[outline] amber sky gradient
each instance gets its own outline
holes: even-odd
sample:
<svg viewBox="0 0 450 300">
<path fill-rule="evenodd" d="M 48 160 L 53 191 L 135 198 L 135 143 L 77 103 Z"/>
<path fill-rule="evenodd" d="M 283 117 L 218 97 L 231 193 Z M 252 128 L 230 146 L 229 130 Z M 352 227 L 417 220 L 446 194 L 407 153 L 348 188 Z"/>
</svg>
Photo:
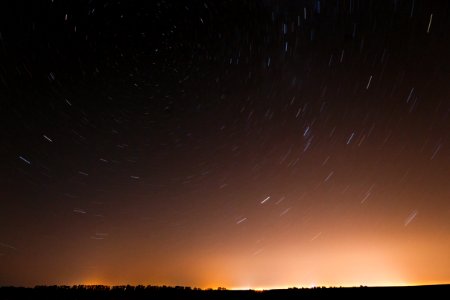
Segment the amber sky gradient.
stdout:
<svg viewBox="0 0 450 300">
<path fill-rule="evenodd" d="M 9 7 L 0 31 L 0 285 L 107 284 L 173 285 L 253 289 L 322 286 L 450 284 L 450 34 L 450 5 L 444 1 L 187 1 L 56 1 L 17 2 Z"/>
</svg>

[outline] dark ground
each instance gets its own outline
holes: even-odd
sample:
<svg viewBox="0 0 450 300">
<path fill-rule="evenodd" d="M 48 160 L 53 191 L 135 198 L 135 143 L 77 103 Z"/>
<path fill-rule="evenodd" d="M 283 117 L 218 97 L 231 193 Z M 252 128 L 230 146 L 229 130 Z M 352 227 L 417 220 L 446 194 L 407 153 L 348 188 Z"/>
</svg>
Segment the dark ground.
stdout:
<svg viewBox="0 0 450 300">
<path fill-rule="evenodd" d="M 0 299 L 8 300 L 17 299 L 63 299 L 67 300 L 102 299 L 216 299 L 328 299 L 381 299 L 384 297 L 405 299 L 410 297 L 416 299 L 448 299 L 450 295 L 450 285 L 433 285 L 431 286 L 389 287 L 365 287 L 343 288 L 324 288 L 302 289 L 293 288 L 281 290 L 258 291 L 250 290 L 231 291 L 227 290 L 203 290 L 187 287 L 123 286 L 110 287 L 106 286 L 38 286 L 34 288 L 10 287 L 0 287 Z"/>
</svg>

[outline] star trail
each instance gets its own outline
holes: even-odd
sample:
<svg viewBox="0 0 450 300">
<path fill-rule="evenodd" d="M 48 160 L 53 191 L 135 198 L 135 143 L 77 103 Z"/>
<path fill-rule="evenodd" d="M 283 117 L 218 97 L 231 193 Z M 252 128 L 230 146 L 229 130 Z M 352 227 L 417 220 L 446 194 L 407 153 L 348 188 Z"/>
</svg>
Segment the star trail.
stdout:
<svg viewBox="0 0 450 300">
<path fill-rule="evenodd" d="M 4 9 L 0 30 L 0 285 L 105 284 L 179 285 L 196 287 L 261 288 L 333 286 L 437 284 L 450 282 L 450 4 L 444 1 L 337 1 L 313 0 L 211 1 L 120 1 L 18 0 Z"/>
</svg>

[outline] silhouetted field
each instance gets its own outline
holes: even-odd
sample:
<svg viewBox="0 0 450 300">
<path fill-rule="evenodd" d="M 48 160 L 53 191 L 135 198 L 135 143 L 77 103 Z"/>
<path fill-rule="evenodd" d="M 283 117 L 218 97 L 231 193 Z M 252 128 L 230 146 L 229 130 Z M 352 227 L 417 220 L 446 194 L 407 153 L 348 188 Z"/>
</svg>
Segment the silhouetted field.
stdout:
<svg viewBox="0 0 450 300">
<path fill-rule="evenodd" d="M 151 299 L 166 299 L 227 300 L 237 300 L 256 299 L 267 300 L 272 299 L 276 300 L 295 299 L 380 299 L 384 297 L 405 299 L 412 297 L 411 299 L 450 299 L 450 285 L 415 286 L 407 287 L 365 287 L 343 288 L 314 288 L 310 289 L 296 288 L 277 290 L 258 291 L 250 290 L 204 290 L 188 287 L 128 286 L 115 286 L 111 287 L 99 285 L 91 286 L 77 285 L 79 286 L 38 286 L 34 288 L 12 287 L 0 287 L 0 299 L 5 300 L 21 299 L 76 300 Z"/>
</svg>

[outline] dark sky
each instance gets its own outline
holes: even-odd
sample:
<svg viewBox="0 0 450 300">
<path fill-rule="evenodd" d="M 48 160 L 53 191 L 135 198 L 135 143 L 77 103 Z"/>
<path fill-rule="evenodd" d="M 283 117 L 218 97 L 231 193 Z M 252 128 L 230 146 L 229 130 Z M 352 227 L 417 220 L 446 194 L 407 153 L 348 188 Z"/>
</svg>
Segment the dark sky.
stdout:
<svg viewBox="0 0 450 300">
<path fill-rule="evenodd" d="M 318 1 L 195 1 L 122 1 L 18 0 L 2 5 L 0 23 L 0 285 L 75 284 L 160 284 L 204 287 L 253 288 L 323 285 L 370 285 L 450 283 L 450 4 L 445 1 Z"/>
</svg>

